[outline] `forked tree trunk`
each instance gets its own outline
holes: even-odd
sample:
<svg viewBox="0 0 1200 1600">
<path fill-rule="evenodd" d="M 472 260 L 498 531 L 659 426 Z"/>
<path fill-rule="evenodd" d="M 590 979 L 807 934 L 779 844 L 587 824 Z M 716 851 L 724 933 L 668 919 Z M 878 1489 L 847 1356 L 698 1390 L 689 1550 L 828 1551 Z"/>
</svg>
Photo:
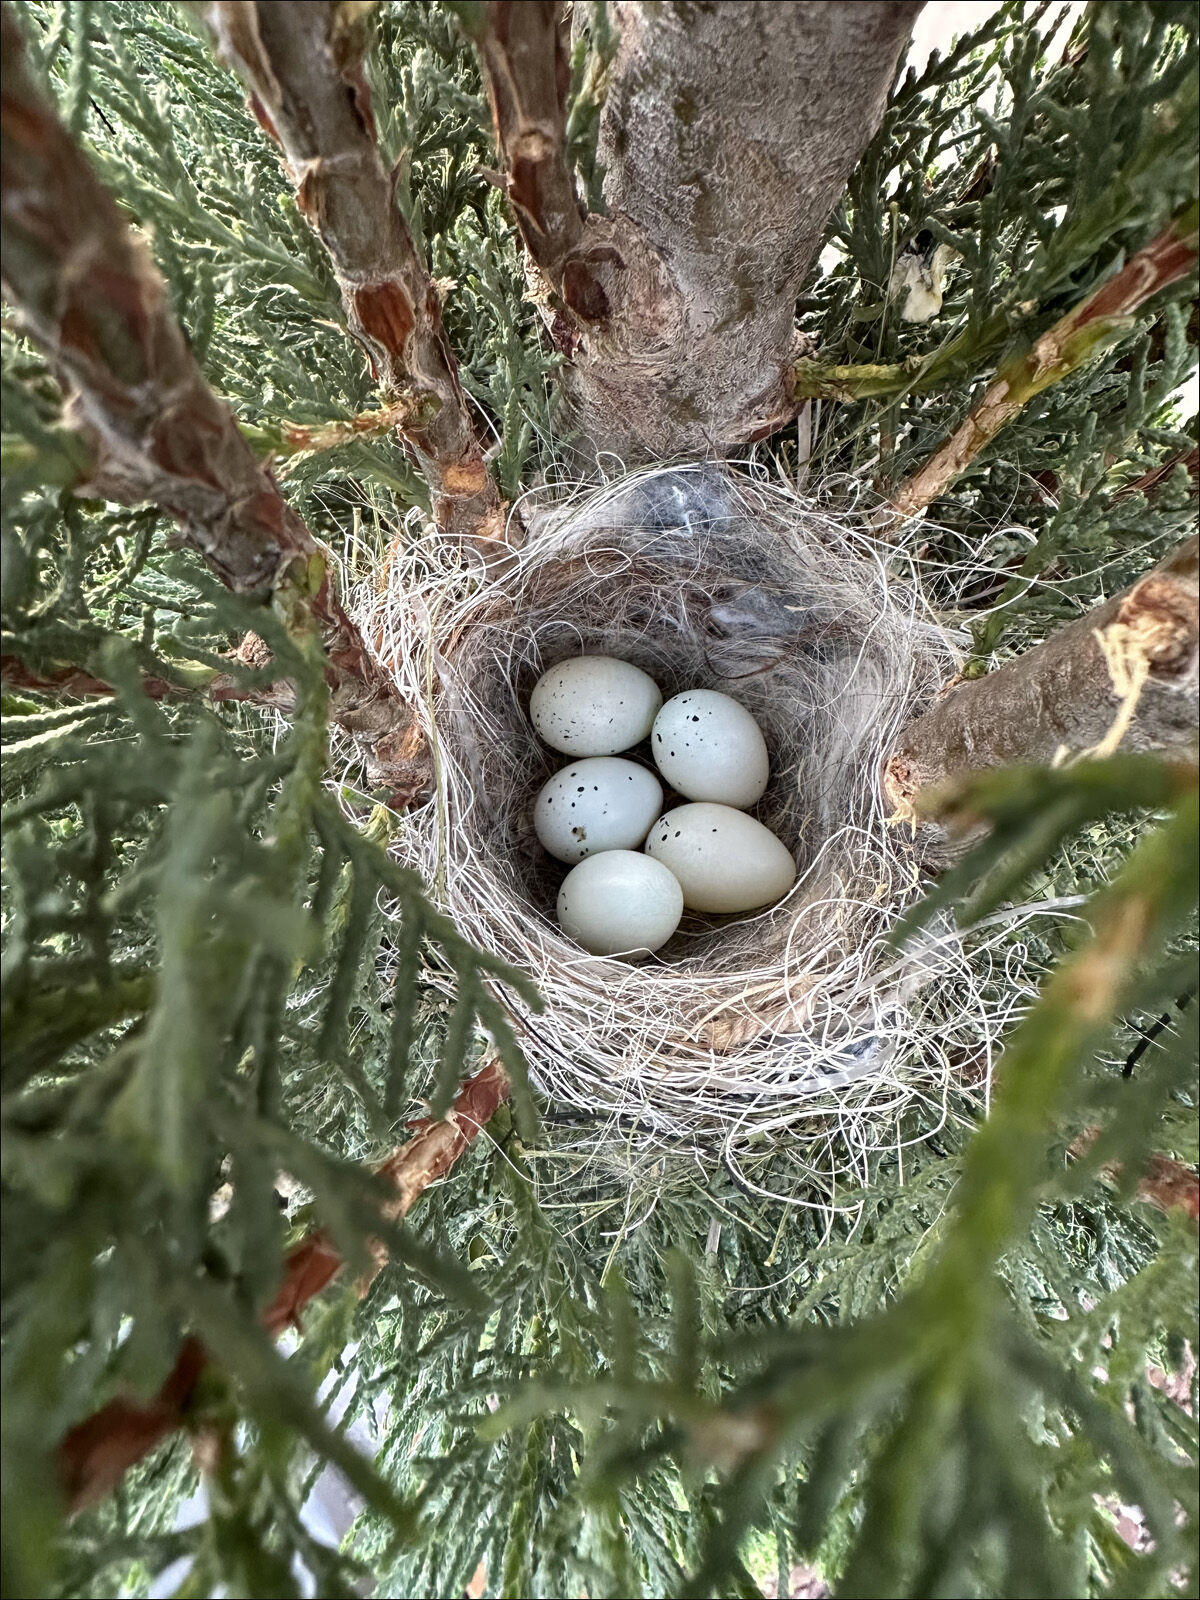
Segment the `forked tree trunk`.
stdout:
<svg viewBox="0 0 1200 1600">
<path fill-rule="evenodd" d="M 563 151 L 567 81 L 564 49 L 553 4 L 495 2 L 464 18 L 480 47 L 511 195 L 527 247 L 545 283 L 546 318 L 567 359 L 562 381 L 588 454 L 609 452 L 627 463 L 722 454 L 775 430 L 794 414 L 794 310 L 799 289 L 854 165 L 879 125 L 889 87 L 920 6 L 919 0 L 860 0 L 856 3 L 614 4 L 607 9 L 619 36 L 602 115 L 598 155 L 604 171 L 605 216 L 581 217 Z"/>
<path fill-rule="evenodd" d="M 1063 752 L 1073 755 L 1103 747 L 1146 750 L 1194 746 L 1197 735 L 1197 686 L 1198 570 L 1197 541 L 1194 536 L 1131 588 L 1057 631 L 1047 641 L 984 677 L 952 687 L 932 709 L 908 727 L 884 770 L 884 789 L 892 808 L 907 815 L 918 794 L 956 775 L 1016 762 L 1050 763 Z"/>
</svg>

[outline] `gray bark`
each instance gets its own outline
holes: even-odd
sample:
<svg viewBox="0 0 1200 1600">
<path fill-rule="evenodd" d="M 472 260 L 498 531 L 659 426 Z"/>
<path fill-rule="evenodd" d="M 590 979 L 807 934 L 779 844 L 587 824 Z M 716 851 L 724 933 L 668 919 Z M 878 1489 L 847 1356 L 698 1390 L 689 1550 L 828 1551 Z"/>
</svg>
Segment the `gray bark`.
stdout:
<svg viewBox="0 0 1200 1600">
<path fill-rule="evenodd" d="M 793 326 L 796 296 L 847 178 L 878 126 L 898 61 L 921 5 L 910 0 L 860 0 L 856 3 L 628 3 L 609 7 L 620 38 L 602 118 L 599 148 L 607 216 L 590 218 L 554 286 L 566 314 L 555 330 L 571 357 L 563 379 L 586 443 L 630 462 L 723 453 L 775 430 L 795 412 L 789 375 L 796 355 Z"/>
<path fill-rule="evenodd" d="M 1119 743 L 1121 750 L 1136 751 L 1194 746 L 1197 738 L 1197 666 L 1198 572 L 1197 539 L 1192 537 L 1131 588 L 1057 631 L 1045 642 L 984 677 L 954 686 L 925 714 L 908 727 L 884 769 L 884 790 L 892 808 L 906 813 L 919 792 L 964 773 L 1017 762 L 1050 763 L 1062 750 L 1074 754 L 1099 747 L 1113 730 L 1124 699 L 1110 667 L 1110 653 L 1121 651 L 1134 667 L 1143 662 L 1147 672 L 1132 717 Z"/>
</svg>

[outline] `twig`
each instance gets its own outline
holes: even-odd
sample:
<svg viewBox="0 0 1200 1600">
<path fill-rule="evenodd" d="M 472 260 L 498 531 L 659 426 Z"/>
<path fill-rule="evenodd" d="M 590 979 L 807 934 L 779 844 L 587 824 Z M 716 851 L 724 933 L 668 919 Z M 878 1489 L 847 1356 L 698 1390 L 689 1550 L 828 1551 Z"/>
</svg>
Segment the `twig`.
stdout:
<svg viewBox="0 0 1200 1600">
<path fill-rule="evenodd" d="M 362 741 L 375 777 L 410 795 L 418 787 L 409 755 L 411 717 L 336 597 L 328 554 L 281 495 L 268 469 L 257 461 L 229 409 L 207 386 L 171 313 L 162 277 L 61 122 L 36 91 L 25 67 L 18 32 L 6 3 L 0 21 L 3 61 L 2 115 L 4 148 L 2 214 L 3 288 L 29 335 L 46 353 L 68 397 L 67 421 L 85 437 L 95 468 L 79 492 L 124 503 L 154 502 L 178 521 L 180 541 L 194 548 L 233 592 L 273 601 L 294 636 L 319 631 L 333 718 Z"/>
<path fill-rule="evenodd" d="M 214 0 L 201 8 L 223 57 L 236 69 L 249 90 L 251 109 L 284 152 L 299 206 L 329 252 L 351 332 L 365 350 L 375 380 L 394 403 L 392 424 L 412 449 L 431 489 L 437 524 L 493 555 L 505 538 L 505 509 L 488 471 L 468 413 L 452 352 L 443 330 L 438 295 L 396 203 L 393 183 L 382 163 L 361 59 L 365 35 L 353 16 L 358 8 L 277 0 L 265 5 L 244 0 Z"/>
<path fill-rule="evenodd" d="M 552 0 L 491 0 L 482 6 L 455 7 L 480 53 L 498 143 L 505 166 L 503 185 L 512 204 L 519 230 L 529 255 L 556 290 L 562 290 L 564 265 L 584 234 L 584 220 L 566 154 L 566 100 L 570 85 L 570 65 L 559 18 L 560 7 Z"/>
<path fill-rule="evenodd" d="M 117 1398 L 66 1433 L 57 1450 L 58 1475 L 68 1509 L 73 1513 L 97 1502 L 118 1485 L 128 1470 L 166 1439 L 185 1426 L 196 1387 L 211 1358 L 197 1339 L 185 1339 L 171 1373 L 149 1402 Z M 464 1084 L 445 1120 L 427 1124 L 380 1166 L 377 1173 L 395 1189 L 395 1197 L 384 1205 L 383 1214 L 390 1222 L 402 1219 L 430 1185 L 445 1175 L 509 1096 L 510 1083 L 498 1059 L 493 1059 Z M 289 1251 L 279 1291 L 260 1317 L 263 1327 L 275 1337 L 300 1324 L 300 1311 L 338 1277 L 345 1262 L 327 1233 L 318 1229 Z M 354 1287 L 363 1296 L 387 1261 L 386 1250 L 378 1243 L 373 1246 L 373 1267 Z"/>
<path fill-rule="evenodd" d="M 393 403 L 360 412 L 344 420 L 335 420 L 317 426 L 293 423 L 285 420 L 264 425 L 241 424 L 242 432 L 259 454 L 289 456 L 332 450 L 352 442 L 395 430 L 402 434 L 419 414 L 419 405 L 409 397 Z"/>
<path fill-rule="evenodd" d="M 1161 1033 L 1171 1026 L 1173 1019 L 1171 1012 L 1164 1012 L 1147 1029 L 1137 1029 L 1140 1036 L 1138 1042 L 1128 1056 L 1122 1070 L 1122 1076 L 1126 1078 L 1132 1077 L 1135 1069 L 1141 1058 L 1155 1042 Z M 1175 1000 L 1175 1008 L 1182 1012 L 1196 996 L 1197 989 L 1193 986 Z"/>
<path fill-rule="evenodd" d="M 1185 452 L 1179 452 L 1148 471 L 1137 479 L 1123 486 L 1114 498 L 1119 499 L 1136 493 L 1145 494 L 1173 476 L 1177 467 L 1182 466 L 1192 480 L 1193 488 L 1200 482 L 1200 449 L 1195 447 Z"/>
<path fill-rule="evenodd" d="M 1083 367 L 1129 329 L 1134 313 L 1159 291 L 1191 272 L 1197 263 L 1198 209 L 1194 203 L 1115 275 L 1037 339 L 1027 353 L 1005 364 L 963 423 L 893 495 L 890 509 L 901 518 L 913 517 L 932 503 L 964 472 L 1007 423 L 1037 394 Z"/>
<path fill-rule="evenodd" d="M 796 361 L 793 370 L 793 394 L 798 403 L 810 399 L 828 399 L 846 403 L 869 398 L 899 396 L 921 385 L 921 362 L 890 364 L 863 363 L 842 365 L 825 363 L 812 357 L 802 357 Z"/>
<path fill-rule="evenodd" d="M 281 710 L 290 710 L 294 697 L 291 687 L 285 680 L 254 687 L 241 683 L 231 676 L 200 669 L 204 674 L 203 682 L 177 683 L 153 674 L 141 679 L 141 691 L 154 701 L 202 698 L 214 703 L 237 701 L 274 706 Z M 113 685 L 77 665 L 57 662 L 52 668 L 35 669 L 16 654 L 0 655 L 0 681 L 6 691 L 35 693 L 63 700 L 108 697 L 116 693 Z"/>
</svg>

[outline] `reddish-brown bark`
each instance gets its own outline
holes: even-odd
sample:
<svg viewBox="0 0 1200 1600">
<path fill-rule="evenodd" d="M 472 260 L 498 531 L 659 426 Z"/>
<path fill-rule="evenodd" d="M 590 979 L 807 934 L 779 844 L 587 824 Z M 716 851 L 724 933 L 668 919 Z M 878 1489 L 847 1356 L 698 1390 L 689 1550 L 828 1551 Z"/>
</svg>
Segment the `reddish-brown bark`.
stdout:
<svg viewBox="0 0 1200 1600">
<path fill-rule="evenodd" d="M 66 699 L 86 699 L 109 696 L 115 692 L 111 685 L 80 668 L 68 665 L 57 666 L 52 670 L 34 670 L 14 654 L 0 655 L 0 681 L 8 691 L 24 691 Z M 154 701 L 188 695 L 188 691 L 159 677 L 148 676 L 142 679 L 143 692 Z"/>
<path fill-rule="evenodd" d="M 199 1341 L 189 1337 L 182 1344 L 173 1369 L 155 1395 L 146 1402 L 118 1397 L 69 1431 L 60 1443 L 57 1458 L 59 1479 L 68 1508 L 76 1512 L 104 1498 L 138 1461 L 186 1424 L 198 1383 L 211 1358 Z M 423 1192 L 450 1169 L 508 1097 L 511 1085 L 500 1061 L 493 1059 L 463 1085 L 451 1111 L 444 1121 L 419 1125 L 419 1131 L 377 1169 L 396 1192 L 383 1206 L 383 1216 L 392 1221 L 403 1218 Z M 280 1288 L 260 1319 L 273 1337 L 300 1323 L 300 1311 L 338 1276 L 345 1262 L 327 1234 L 317 1229 L 288 1252 Z M 378 1246 L 372 1271 L 355 1286 L 362 1295 L 386 1262 L 386 1251 Z"/>
<path fill-rule="evenodd" d="M 387 782 L 399 796 L 410 796 L 424 780 L 411 759 L 411 718 L 338 601 L 330 560 L 247 445 L 230 410 L 207 386 L 170 311 L 163 279 L 61 122 L 35 89 L 24 64 L 16 28 L 6 7 L 2 16 L 3 77 L 2 234 L 4 295 L 19 312 L 24 328 L 46 353 L 68 397 L 67 419 L 87 440 L 94 469 L 79 492 L 124 503 L 154 502 L 177 520 L 182 541 L 194 547 L 230 590 L 257 599 L 274 601 L 289 624 L 304 631 L 310 618 L 321 636 L 333 718 L 360 739 L 377 782 Z"/>
<path fill-rule="evenodd" d="M 551 283 L 563 291 L 572 269 L 571 254 L 584 235 L 584 217 L 565 154 L 566 101 L 570 83 L 570 65 L 556 0 L 492 0 L 481 9 L 482 25 L 473 34 L 481 55 L 496 133 L 505 168 L 505 185 L 522 238 L 532 259 Z"/>
<path fill-rule="evenodd" d="M 1171 1157 L 1156 1152 L 1150 1158 L 1138 1181 L 1135 1193 L 1138 1200 L 1166 1213 L 1178 1211 L 1194 1222 L 1200 1221 L 1200 1177 L 1195 1170 Z M 1086 1128 L 1070 1145 L 1068 1155 L 1077 1160 L 1087 1152 L 1099 1137 L 1099 1128 Z M 1103 1176 L 1114 1182 L 1119 1181 L 1123 1171 L 1122 1162 L 1110 1161 L 1100 1169 Z"/>
<path fill-rule="evenodd" d="M 116 692 L 111 684 L 76 666 L 65 664 L 35 670 L 15 654 L 0 655 L 0 681 L 7 690 L 28 692 L 60 699 L 89 699 L 111 696 Z M 283 681 L 256 688 L 245 687 L 230 676 L 220 673 L 194 689 L 151 674 L 141 679 L 141 691 L 152 700 L 186 699 L 200 696 L 213 703 L 240 701 L 271 705 L 283 710 L 289 709 L 294 698 L 291 687 Z"/>
<path fill-rule="evenodd" d="M 202 8 L 221 51 L 246 83 L 255 115 L 283 151 L 301 209 L 329 252 L 351 332 L 366 352 L 373 376 L 388 399 L 402 398 L 406 407 L 395 415 L 396 430 L 412 450 L 430 486 L 436 521 L 492 557 L 505 540 L 505 509 L 484 462 L 442 324 L 439 297 L 395 201 L 393 182 L 382 165 L 361 57 L 364 37 L 349 8 L 326 0 L 270 0 L 212 0 Z"/>
</svg>

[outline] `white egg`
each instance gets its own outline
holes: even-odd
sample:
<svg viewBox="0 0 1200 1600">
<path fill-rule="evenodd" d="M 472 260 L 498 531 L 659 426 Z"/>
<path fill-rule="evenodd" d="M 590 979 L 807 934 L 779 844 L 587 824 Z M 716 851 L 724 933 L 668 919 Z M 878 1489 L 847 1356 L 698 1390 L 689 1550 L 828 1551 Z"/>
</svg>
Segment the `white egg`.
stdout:
<svg viewBox="0 0 1200 1600">
<path fill-rule="evenodd" d="M 648 735 L 663 698 L 657 686 L 648 675 L 632 664 L 606 656 L 582 656 L 561 662 L 544 673 L 535 686 L 530 701 L 530 718 L 543 740 L 554 749 L 576 756 L 602 756 L 629 749 Z"/>
<path fill-rule="evenodd" d="M 561 886 L 557 904 L 558 921 L 564 932 L 594 954 L 647 953 L 661 947 L 672 936 L 683 914 L 683 890 L 669 869 L 645 855 L 629 850 L 611 850 L 587 858 L 572 869 Z"/>
<path fill-rule="evenodd" d="M 681 794 L 694 801 L 711 801 L 738 808 L 750 807 L 764 794 L 769 776 L 769 758 L 763 735 L 751 714 L 733 698 L 715 691 L 700 689 L 679 694 L 665 703 L 654 721 L 651 746 L 655 762 L 667 782 Z"/>
<path fill-rule="evenodd" d="M 615 757 L 594 757 L 573 763 L 552 776 L 539 792 L 534 809 L 534 825 L 539 841 L 553 857 L 572 864 L 598 852 L 618 849 L 631 850 L 640 845 L 662 808 L 663 790 L 654 774 L 633 762 Z"/>
<path fill-rule="evenodd" d="M 646 853 L 669 868 L 682 886 L 686 906 L 694 910 L 712 913 L 744 912 L 765 906 L 781 898 L 795 882 L 796 863 L 785 845 L 770 830 L 743 812 L 721 804 L 695 803 L 670 810 L 653 825 L 645 846 Z"/>
</svg>

